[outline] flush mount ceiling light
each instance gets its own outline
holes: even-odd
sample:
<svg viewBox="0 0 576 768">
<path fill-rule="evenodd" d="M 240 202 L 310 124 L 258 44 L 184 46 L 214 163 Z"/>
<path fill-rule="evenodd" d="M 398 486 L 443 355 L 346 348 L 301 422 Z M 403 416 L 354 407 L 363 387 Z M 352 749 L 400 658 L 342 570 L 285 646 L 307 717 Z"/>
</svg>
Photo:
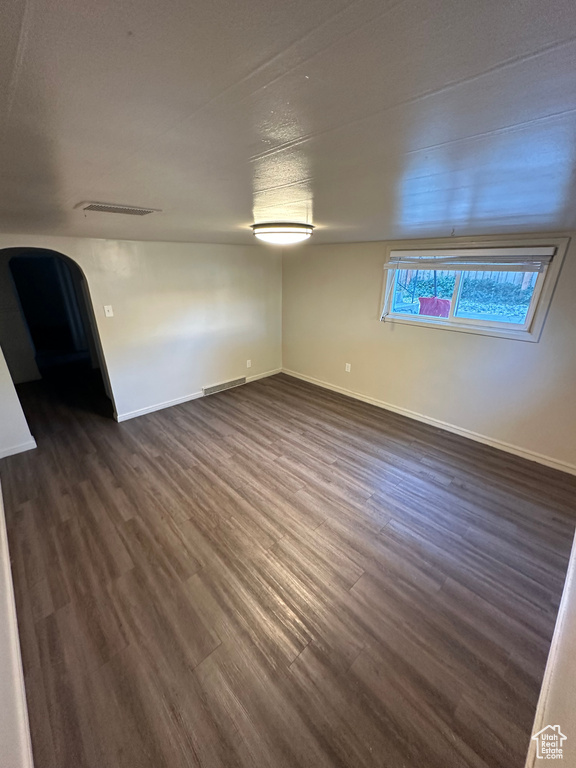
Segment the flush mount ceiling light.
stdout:
<svg viewBox="0 0 576 768">
<path fill-rule="evenodd" d="M 252 227 L 254 235 L 262 240 L 273 244 L 282 245 L 291 244 L 303 241 L 309 238 L 312 234 L 314 227 L 309 224 L 280 222 L 271 223 L 253 224 Z"/>
</svg>

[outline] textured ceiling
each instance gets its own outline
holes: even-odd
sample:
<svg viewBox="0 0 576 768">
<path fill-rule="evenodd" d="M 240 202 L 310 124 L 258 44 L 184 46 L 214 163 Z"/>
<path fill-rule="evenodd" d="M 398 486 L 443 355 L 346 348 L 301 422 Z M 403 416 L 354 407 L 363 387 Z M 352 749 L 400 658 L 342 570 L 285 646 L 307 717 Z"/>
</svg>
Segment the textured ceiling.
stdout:
<svg viewBox="0 0 576 768">
<path fill-rule="evenodd" d="M 0 15 L 0 230 L 7 232 L 29 232 L 115 238 L 250 243 L 252 220 L 304 220 L 316 224 L 315 242 L 328 242 L 576 228 L 576 3 L 572 0 L 291 0 L 161 0 L 2 0 Z M 86 200 L 160 208 L 164 211 L 144 218 L 74 211 L 75 204 Z"/>
</svg>

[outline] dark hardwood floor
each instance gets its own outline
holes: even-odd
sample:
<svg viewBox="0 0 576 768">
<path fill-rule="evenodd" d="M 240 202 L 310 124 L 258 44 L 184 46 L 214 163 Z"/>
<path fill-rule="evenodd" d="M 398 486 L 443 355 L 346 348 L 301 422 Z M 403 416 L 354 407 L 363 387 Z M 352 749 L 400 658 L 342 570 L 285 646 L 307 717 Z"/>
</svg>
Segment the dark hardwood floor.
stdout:
<svg viewBox="0 0 576 768">
<path fill-rule="evenodd" d="M 20 391 L 39 449 L 0 461 L 36 768 L 265 768 L 388 766 L 392 768 L 522 768 L 574 533 L 576 478 L 563 474 L 281 375 L 121 424 L 45 394 L 40 384 Z"/>
</svg>

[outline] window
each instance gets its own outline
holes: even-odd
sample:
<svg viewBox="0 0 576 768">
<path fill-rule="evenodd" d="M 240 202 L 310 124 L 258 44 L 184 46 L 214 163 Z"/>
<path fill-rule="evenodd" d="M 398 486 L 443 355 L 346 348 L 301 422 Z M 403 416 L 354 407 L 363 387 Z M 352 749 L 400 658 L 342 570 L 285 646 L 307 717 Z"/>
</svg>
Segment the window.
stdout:
<svg viewBox="0 0 576 768">
<path fill-rule="evenodd" d="M 385 321 L 434 326 L 476 333 L 537 341 L 542 327 L 554 285 L 568 240 L 558 240 L 553 244 L 516 247 L 455 247 L 415 250 L 389 250 L 385 268 L 385 286 L 383 308 L 381 319 Z"/>
</svg>

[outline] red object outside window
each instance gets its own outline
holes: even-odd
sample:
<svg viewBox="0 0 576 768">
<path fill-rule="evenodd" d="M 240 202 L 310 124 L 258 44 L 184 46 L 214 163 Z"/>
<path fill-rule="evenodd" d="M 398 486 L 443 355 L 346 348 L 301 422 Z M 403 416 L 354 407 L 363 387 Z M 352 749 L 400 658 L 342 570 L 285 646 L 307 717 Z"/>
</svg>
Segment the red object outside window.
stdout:
<svg viewBox="0 0 576 768">
<path fill-rule="evenodd" d="M 419 297 L 418 301 L 420 305 L 419 314 L 422 315 L 438 317 L 449 317 L 451 301 L 447 299 L 443 299 L 436 297 Z"/>
</svg>

